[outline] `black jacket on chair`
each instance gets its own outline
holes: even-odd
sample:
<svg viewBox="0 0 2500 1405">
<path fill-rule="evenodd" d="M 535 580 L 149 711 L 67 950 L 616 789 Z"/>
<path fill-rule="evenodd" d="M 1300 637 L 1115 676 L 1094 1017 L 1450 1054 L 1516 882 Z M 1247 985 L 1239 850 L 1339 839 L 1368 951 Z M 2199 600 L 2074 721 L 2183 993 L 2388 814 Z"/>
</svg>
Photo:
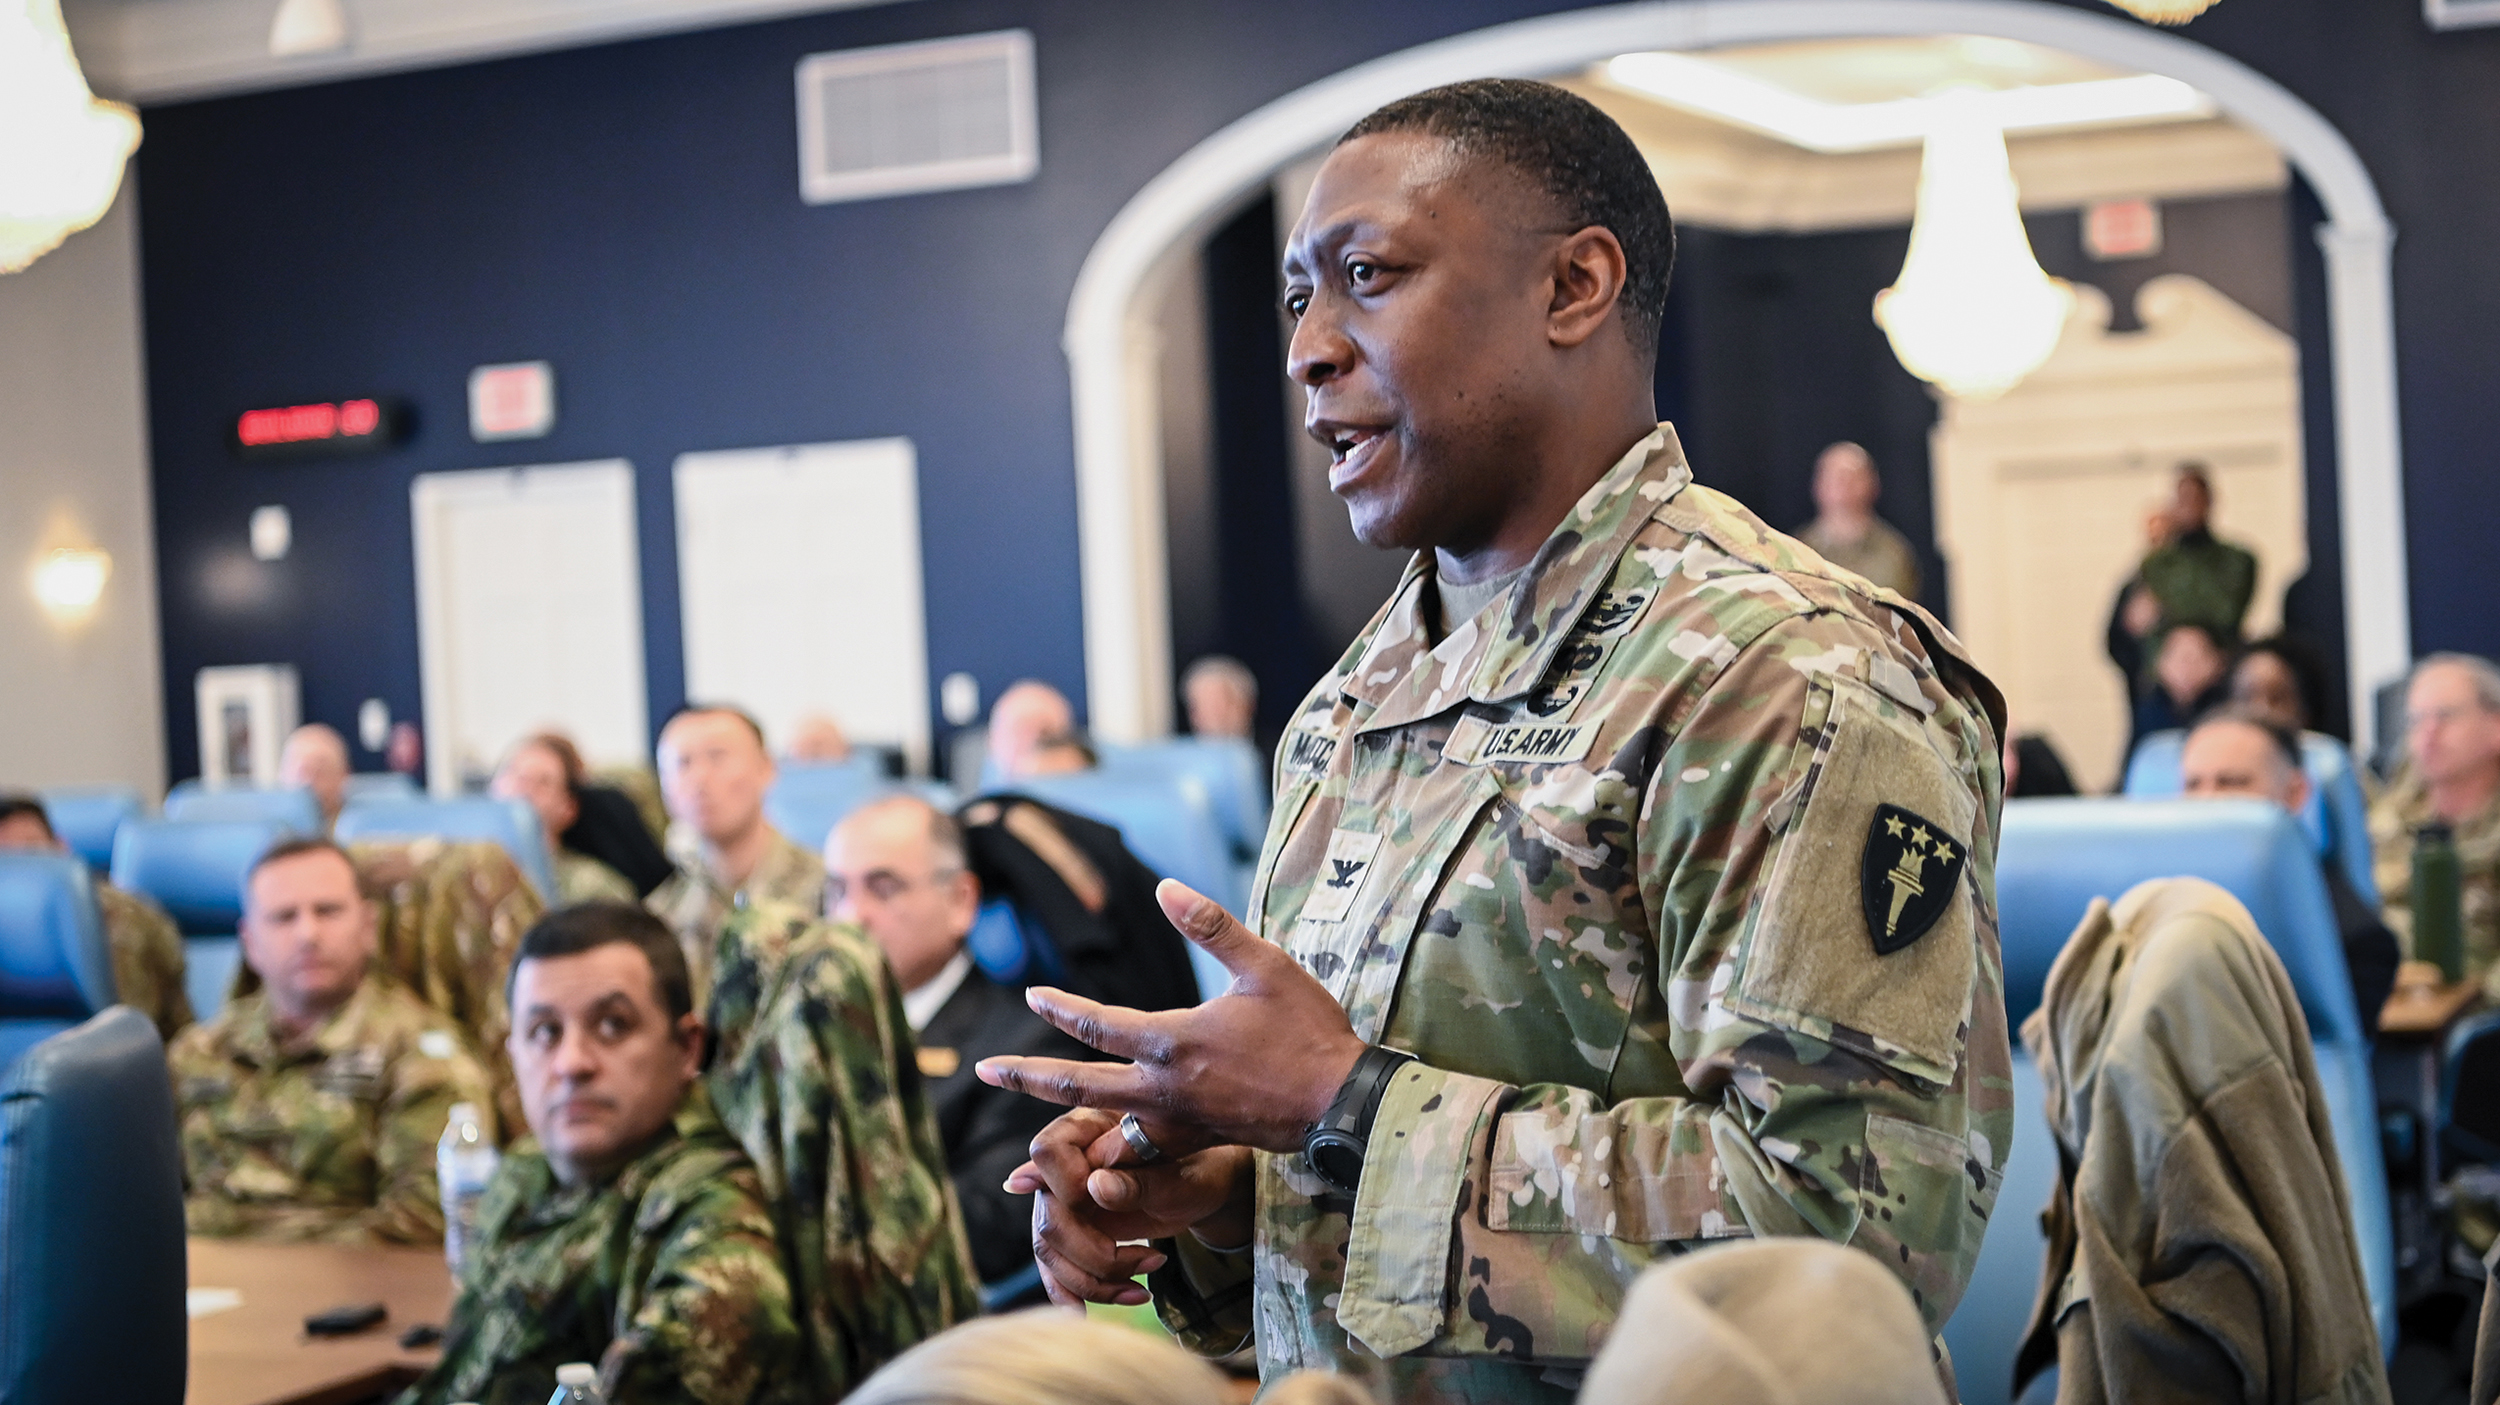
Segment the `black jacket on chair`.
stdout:
<svg viewBox="0 0 2500 1405">
<path fill-rule="evenodd" d="M 976 797 L 957 814 L 965 834 L 968 860 L 985 898 L 1009 897 L 1046 932 L 1066 973 L 1057 983 L 1092 1000 L 1139 1009 L 1158 1010 L 1196 1005 L 1200 994 L 1185 940 L 1172 926 L 1153 897 L 1159 876 L 1127 849 L 1117 829 L 1017 794 Z M 1036 972 L 1025 977 L 1029 983 L 1045 980 Z"/>
</svg>

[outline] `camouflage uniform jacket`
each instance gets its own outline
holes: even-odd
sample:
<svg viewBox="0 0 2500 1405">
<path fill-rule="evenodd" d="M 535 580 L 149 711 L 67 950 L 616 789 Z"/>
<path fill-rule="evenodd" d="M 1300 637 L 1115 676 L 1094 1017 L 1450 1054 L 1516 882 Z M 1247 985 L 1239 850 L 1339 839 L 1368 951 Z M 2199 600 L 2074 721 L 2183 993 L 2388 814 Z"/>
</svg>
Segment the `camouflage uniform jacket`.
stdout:
<svg viewBox="0 0 2500 1405">
<path fill-rule="evenodd" d="M 1504 597 L 1435 645 L 1425 624 L 1432 557 L 1419 555 L 1387 606 L 1309 697 L 1278 749 L 1276 814 L 1251 901 L 1253 923 L 1338 994 L 1359 1036 L 1415 1054 L 1382 1097 L 1357 1196 L 1330 1193 L 1299 1155 L 1256 1157 L 1257 1236 L 1246 1253 L 1216 1254 L 1189 1237 L 1153 1282 L 1166 1320 L 1200 1351 L 1228 1351 L 1252 1335 L 1266 1379 L 1310 1365 L 1366 1375 L 1384 1401 L 1567 1400 L 1636 1273 L 1660 1257 L 1717 1237 L 1806 1233 L 1863 1248 L 1906 1280 L 1932 1329 L 1951 1313 L 1968 1278 L 2011 1142 L 2010 1066 L 1993 898 L 2002 703 L 1939 624 L 1906 602 L 1832 568 L 1722 495 L 1697 486 L 1664 425 L 1594 484 Z"/>
<path fill-rule="evenodd" d="M 604 1398 L 613 1405 L 684 1401 L 712 1405 L 744 1405 L 794 1375 L 799 1345 L 789 1290 L 761 1187 L 749 1162 L 716 1120 L 698 1085 L 659 1142 L 602 1185 L 563 1187 L 533 1141 L 508 1152 L 479 1207 L 480 1234 L 465 1263 L 440 1362 L 402 1397 L 399 1404 L 541 1405 L 554 1392 L 556 1367 L 574 1360 L 598 1364 Z"/>
<path fill-rule="evenodd" d="M 719 936 L 716 982 L 706 1018 L 716 1040 L 705 1081 L 721 1117 L 754 1161 L 787 1255 L 807 1363 L 788 1398 L 822 1402 L 840 1398 L 891 1357 L 979 1311 L 978 1287 L 936 1123 L 927 1101 L 900 996 L 880 948 L 854 927 L 827 923 L 811 910 L 767 904 L 733 913 Z"/>
<path fill-rule="evenodd" d="M 731 913 L 750 904 L 772 903 L 796 908 L 811 914 L 822 912 L 825 874 L 821 859 L 775 830 L 745 884 L 733 891 L 714 875 L 698 844 L 680 830 L 667 848 L 678 870 L 646 899 L 646 906 L 675 931 L 686 954 L 698 1010 L 707 1006 L 713 975 L 714 947 Z"/>
<path fill-rule="evenodd" d="M 265 993 L 240 997 L 214 1020 L 185 1029 L 169 1050 L 187 1184 L 186 1219 L 191 1234 L 358 1243 L 440 1243 L 443 1230 L 435 1167 L 435 1148 L 455 1102 L 491 1105 L 487 1077 L 446 1018 L 379 976 L 369 975 L 354 996 L 307 1038 L 281 1048 L 270 1023 Z"/>
<path fill-rule="evenodd" d="M 163 909 L 147 898 L 98 880 L 93 887 L 107 937 L 118 1002 L 133 1007 L 152 1020 L 168 1044 L 195 1018 L 185 985 L 186 956 L 179 930 Z"/>
<path fill-rule="evenodd" d="M 605 862 L 569 849 L 557 848 L 552 855 L 556 894 L 552 907 L 591 901 L 637 902 L 639 896 L 630 882 Z"/>
<path fill-rule="evenodd" d="M 2461 941 L 2464 973 L 2468 979 L 2479 979 L 2500 999 L 2500 799 L 2452 828 L 2461 877 Z M 2385 920 L 2411 956 L 2413 949 L 2412 872 L 2416 830 L 2436 820 L 2423 785 L 2407 769 L 2370 808 L 2368 823 L 2373 846 L 2374 874 L 2381 896 Z"/>
</svg>

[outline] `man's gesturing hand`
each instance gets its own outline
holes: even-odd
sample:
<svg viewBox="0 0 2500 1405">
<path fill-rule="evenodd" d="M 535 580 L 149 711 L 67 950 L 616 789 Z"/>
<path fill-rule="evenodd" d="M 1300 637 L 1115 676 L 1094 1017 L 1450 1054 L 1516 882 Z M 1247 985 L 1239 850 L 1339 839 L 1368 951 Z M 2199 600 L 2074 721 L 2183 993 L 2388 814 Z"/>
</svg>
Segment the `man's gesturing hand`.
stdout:
<svg viewBox="0 0 2500 1405">
<path fill-rule="evenodd" d="M 1032 1246 L 1046 1291 L 1055 1302 L 1073 1306 L 1085 1300 L 1135 1305 L 1148 1298 L 1133 1278 L 1161 1266 L 1162 1255 L 1150 1246 L 1126 1241 L 1172 1238 L 1193 1228 L 1206 1242 L 1228 1246 L 1250 1240 L 1252 1181 L 1246 1148 L 1220 1147 L 1140 1167 L 1118 1130 L 1116 1113 L 1082 1108 L 1054 1120 L 1031 1143 L 1032 1159 L 1009 1175 L 1005 1188 L 1014 1193 L 1035 1193 Z"/>
<path fill-rule="evenodd" d="M 1027 990 L 1028 1004 L 1051 1023 L 1091 1047 L 1134 1062 L 1111 1064 L 1010 1056 L 983 1060 L 975 1071 L 985 1082 L 1062 1104 L 1137 1113 L 1172 1152 L 1228 1142 L 1278 1152 L 1300 1151 L 1305 1131 L 1320 1118 L 1365 1049 L 1334 997 L 1283 950 L 1263 940 L 1213 902 L 1174 880 L 1163 881 L 1156 898 L 1176 928 L 1220 962 L 1233 978 L 1226 993 L 1191 1009 L 1151 1013 L 1104 1005 L 1043 986 Z"/>
</svg>

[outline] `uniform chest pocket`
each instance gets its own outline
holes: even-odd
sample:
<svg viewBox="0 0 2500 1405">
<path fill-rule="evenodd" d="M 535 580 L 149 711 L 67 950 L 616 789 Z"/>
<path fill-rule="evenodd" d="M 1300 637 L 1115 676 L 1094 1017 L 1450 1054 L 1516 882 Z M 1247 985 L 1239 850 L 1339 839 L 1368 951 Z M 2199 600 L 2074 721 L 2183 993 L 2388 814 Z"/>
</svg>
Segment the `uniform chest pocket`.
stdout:
<svg viewBox="0 0 2500 1405">
<path fill-rule="evenodd" d="M 1728 1007 L 1741 1014 L 1853 1049 L 1912 1077 L 1940 1086 L 1953 1081 L 1977 973 L 1976 918 L 1969 861 L 1976 806 L 1967 759 L 1949 755 L 1921 714 L 1850 678 L 1825 678 L 1814 685 L 1829 692 L 1828 717 L 1749 933 Z"/>
</svg>

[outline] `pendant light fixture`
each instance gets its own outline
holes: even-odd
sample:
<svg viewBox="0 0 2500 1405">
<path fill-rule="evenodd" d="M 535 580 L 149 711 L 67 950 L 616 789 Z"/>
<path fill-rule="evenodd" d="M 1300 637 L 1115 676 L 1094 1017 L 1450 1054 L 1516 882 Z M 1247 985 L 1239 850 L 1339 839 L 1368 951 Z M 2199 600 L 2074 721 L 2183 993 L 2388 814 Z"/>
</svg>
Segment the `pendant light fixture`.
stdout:
<svg viewBox="0 0 2500 1405">
<path fill-rule="evenodd" d="M 2007 391 L 2043 363 L 2054 349 L 2075 301 L 2071 287 L 2040 269 L 2022 223 L 2002 132 L 1975 104 L 1948 102 L 1926 138 L 1908 255 L 1894 286 L 1877 294 L 1873 313 L 1904 367 L 1959 399 L 1989 399 Z"/>
<path fill-rule="evenodd" d="M 115 200 L 125 163 L 141 137 L 138 120 L 127 106 L 95 100 L 76 62 L 57 0 L 0 0 L 0 275 L 22 270 L 67 238 L 101 219 Z"/>
<path fill-rule="evenodd" d="M 2216 0 L 2109 0 L 2114 6 L 2149 23 L 2168 26 L 2182 25 L 2212 7 Z"/>
</svg>

